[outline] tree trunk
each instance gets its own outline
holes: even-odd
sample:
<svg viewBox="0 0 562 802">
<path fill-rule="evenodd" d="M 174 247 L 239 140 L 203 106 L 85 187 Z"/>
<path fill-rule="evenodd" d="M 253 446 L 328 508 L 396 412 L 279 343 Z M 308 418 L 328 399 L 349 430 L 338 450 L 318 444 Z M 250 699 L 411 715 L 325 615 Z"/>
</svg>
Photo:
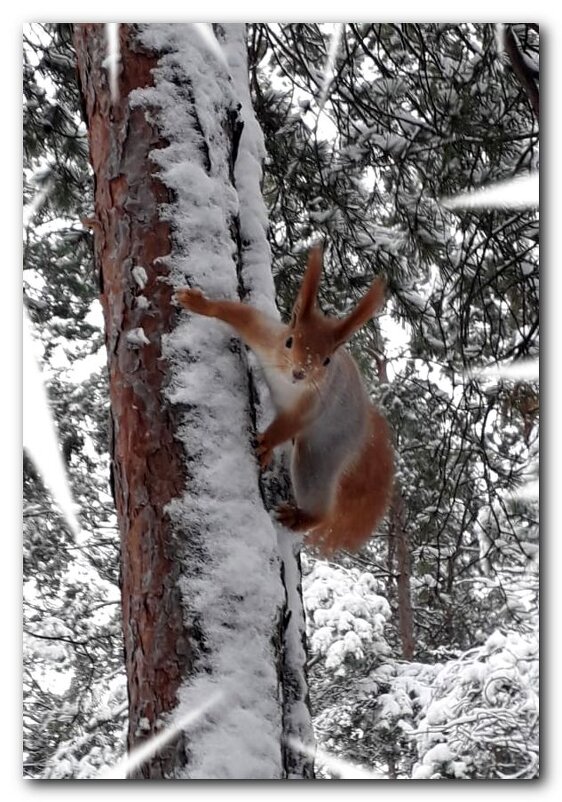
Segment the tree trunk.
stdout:
<svg viewBox="0 0 562 802">
<path fill-rule="evenodd" d="M 387 561 L 389 576 L 389 585 L 393 583 L 393 579 L 396 574 L 397 582 L 397 600 L 399 623 L 399 631 L 402 648 L 402 655 L 405 660 L 411 660 L 414 654 L 415 646 L 413 628 L 413 616 L 411 600 L 411 568 L 410 543 L 405 523 L 405 515 L 404 504 L 399 485 L 396 480 L 389 516 L 389 531 Z M 379 381 L 387 383 L 388 379 L 386 367 L 386 358 L 373 354 L 376 361 Z M 396 570 L 393 569 L 396 562 Z"/>
<path fill-rule="evenodd" d="M 122 603 L 129 696 L 129 749 L 188 712 L 199 719 L 170 746 L 143 764 L 139 776 L 146 778 L 271 779 L 312 777 L 310 760 L 286 745 L 291 735 L 310 741 L 304 662 L 302 608 L 297 561 L 285 533 L 277 531 L 266 513 L 249 437 L 256 419 L 257 392 L 241 345 L 225 329 L 180 315 L 172 303 L 173 289 L 189 283 L 222 296 L 250 295 L 273 306 L 273 282 L 256 271 L 270 270 L 264 256 L 265 231 L 253 221 L 259 193 L 241 185 L 252 175 L 248 162 L 236 180 L 238 159 L 251 159 L 257 133 L 241 141 L 242 129 L 253 120 L 240 84 L 245 62 L 243 26 L 231 25 L 213 31 L 193 25 L 120 25 L 118 96 L 111 98 L 104 24 L 77 24 L 75 40 L 95 181 L 95 243 L 106 329 L 112 424 L 112 479 L 121 536 Z"/>
<path fill-rule="evenodd" d="M 404 503 L 398 486 L 395 490 L 390 515 L 390 538 L 394 540 L 397 571 L 397 594 L 399 621 L 399 630 L 402 647 L 402 655 L 405 660 L 412 660 L 415 647 L 413 629 L 413 616 L 412 612 L 410 580 L 411 576 L 411 565 L 409 541 L 405 523 Z"/>
</svg>

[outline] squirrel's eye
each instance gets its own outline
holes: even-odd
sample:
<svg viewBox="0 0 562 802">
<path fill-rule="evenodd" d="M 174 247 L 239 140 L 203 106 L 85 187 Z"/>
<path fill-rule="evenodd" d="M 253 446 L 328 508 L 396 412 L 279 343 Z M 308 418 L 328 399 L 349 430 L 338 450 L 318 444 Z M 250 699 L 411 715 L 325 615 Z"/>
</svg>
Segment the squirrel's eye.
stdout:
<svg viewBox="0 0 562 802">
<path fill-rule="evenodd" d="M 291 348 L 293 343 L 293 337 L 291 336 L 286 340 L 285 345 L 287 348 Z"/>
<path fill-rule="evenodd" d="M 323 365 L 326 366 L 330 363 L 330 357 L 326 357 L 323 362 Z"/>
</svg>

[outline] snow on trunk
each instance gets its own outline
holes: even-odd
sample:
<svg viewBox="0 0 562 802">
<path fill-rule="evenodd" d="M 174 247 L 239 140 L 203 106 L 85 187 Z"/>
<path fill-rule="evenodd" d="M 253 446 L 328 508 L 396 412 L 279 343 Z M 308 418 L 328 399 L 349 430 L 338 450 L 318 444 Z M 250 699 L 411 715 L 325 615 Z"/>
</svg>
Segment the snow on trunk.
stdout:
<svg viewBox="0 0 562 802">
<path fill-rule="evenodd" d="M 263 135 L 253 111 L 249 88 L 245 33 L 243 24 L 219 25 L 217 34 L 227 58 L 237 97 L 241 104 L 240 115 L 244 124 L 234 171 L 235 184 L 240 202 L 239 215 L 240 240 L 239 265 L 239 287 L 241 298 L 278 319 L 279 314 L 274 302 L 275 290 L 271 269 L 271 255 L 266 233 L 268 226 L 267 212 L 261 191 L 262 167 L 266 154 Z M 277 524 L 278 547 L 282 562 L 282 578 L 286 593 L 286 606 L 279 621 L 282 662 L 280 676 L 282 686 L 284 763 L 288 778 L 313 778 L 313 736 L 305 671 L 306 655 L 306 626 L 302 597 L 299 544 L 293 535 Z M 273 407 L 261 369 L 250 353 L 252 370 L 250 378 L 252 397 L 256 399 L 256 425 L 262 432 L 273 419 Z M 262 483 L 262 493 L 268 508 L 289 495 L 290 482 L 287 465 L 280 464 L 275 475 Z"/>
<path fill-rule="evenodd" d="M 303 618 L 293 541 L 274 525 L 263 504 L 274 489 L 261 484 L 251 439 L 257 420 L 270 413 L 267 404 L 258 407 L 264 384 L 248 368 L 247 355 L 232 331 L 217 321 L 174 310 L 170 302 L 172 289 L 190 284 L 212 297 L 242 298 L 276 314 L 266 233 L 267 220 L 259 188 L 263 143 L 249 100 L 243 25 L 216 26 L 216 45 L 194 24 L 121 25 L 120 105 L 110 113 L 131 150 L 118 157 L 113 142 L 103 146 L 101 113 L 109 114 L 109 102 L 90 101 L 89 132 L 96 179 L 97 247 L 101 259 L 122 270 L 113 287 L 104 289 L 110 367 L 126 361 L 130 373 L 111 382 L 117 443 L 145 455 L 147 468 L 153 463 L 152 451 L 143 452 L 143 443 L 153 424 L 141 412 L 164 416 L 168 428 L 160 430 L 175 482 L 170 493 L 168 465 L 158 460 L 147 479 L 145 507 L 152 512 L 150 492 L 157 487 L 161 532 L 146 527 L 146 509 L 136 509 L 135 526 L 130 523 L 130 478 L 117 450 L 117 492 L 126 574 L 132 551 L 139 554 L 135 576 L 123 579 L 137 607 L 124 610 L 130 694 L 138 690 L 131 700 L 129 745 L 218 697 L 222 698 L 168 753 L 168 762 L 154 761 L 141 775 L 199 779 L 275 779 L 311 776 L 310 761 L 287 749 L 287 736 L 311 741 L 304 672 Z M 147 253 L 121 247 L 136 224 L 161 231 L 168 245 Z M 145 212 L 152 185 L 131 195 L 130 170 L 143 159 L 159 205 L 157 220 Z M 154 650 L 172 655 L 173 677 L 165 691 L 154 683 L 166 676 L 165 659 L 151 677 L 142 673 Z M 139 155 L 131 138 L 131 121 L 150 130 L 151 152 Z M 111 162 L 106 197 L 100 200 L 99 160 Z M 129 59 L 146 59 L 136 82 L 127 82 Z M 159 376 L 144 376 L 145 355 L 155 346 L 161 351 L 151 362 Z M 124 385 L 134 388 L 126 406 L 115 398 Z M 161 639 L 181 617 L 175 642 Z M 157 697 L 145 705 L 142 694 Z M 138 265 L 145 271 L 140 287 Z M 111 210 L 106 220 L 103 201 Z M 91 70 L 91 50 L 85 61 Z"/>
</svg>

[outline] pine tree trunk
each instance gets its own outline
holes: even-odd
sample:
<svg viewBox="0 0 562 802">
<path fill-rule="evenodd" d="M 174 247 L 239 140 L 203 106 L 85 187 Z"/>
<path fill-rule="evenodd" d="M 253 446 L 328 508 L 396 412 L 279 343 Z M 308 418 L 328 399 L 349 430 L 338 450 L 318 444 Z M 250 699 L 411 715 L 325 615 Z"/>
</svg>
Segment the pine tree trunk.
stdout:
<svg viewBox="0 0 562 802">
<path fill-rule="evenodd" d="M 171 305 L 171 286 L 157 279 L 166 274 L 165 269 L 149 270 L 158 258 L 166 256 L 171 250 L 169 225 L 159 219 L 158 204 L 169 199 L 169 193 L 155 175 L 155 166 L 149 163 L 149 151 L 161 146 L 159 134 L 141 109 L 130 109 L 123 100 L 112 104 L 106 69 L 102 65 L 106 48 L 104 25 L 76 25 L 75 43 L 88 123 L 91 160 L 95 176 L 95 252 L 99 271 L 105 324 L 111 407 L 112 486 L 121 534 L 122 611 L 129 698 L 129 748 L 134 747 L 147 725 L 174 708 L 179 684 L 190 668 L 190 639 L 183 624 L 177 588 L 178 568 L 173 546 L 174 534 L 163 508 L 180 492 L 186 481 L 179 443 L 174 440 L 175 425 L 170 407 L 163 402 L 162 334 L 171 330 L 176 309 Z M 150 70 L 156 65 L 154 55 L 131 51 L 125 27 L 121 29 L 120 94 L 125 99 L 131 90 L 151 82 Z M 136 305 L 138 287 L 132 269 L 136 264 L 149 268 L 145 295 L 150 298 L 150 312 Z M 144 770 L 144 776 L 163 776 L 174 756 L 162 755 Z M 142 348 L 128 342 L 127 333 L 141 326 L 151 343 Z"/>
<path fill-rule="evenodd" d="M 409 660 L 413 658 L 415 648 L 413 628 L 413 619 L 410 582 L 411 574 L 411 563 L 409 543 L 405 522 L 404 504 L 399 489 L 396 487 L 390 514 L 390 536 L 395 542 L 395 555 L 397 571 L 397 594 L 399 621 L 399 630 L 402 647 L 402 655 L 405 660 Z"/>
<path fill-rule="evenodd" d="M 182 66 L 186 47 L 201 47 L 186 25 L 141 26 L 119 25 L 120 61 L 117 98 L 111 98 L 104 24 L 83 24 L 75 26 L 75 45 L 89 135 L 90 155 L 95 177 L 95 248 L 106 327 L 112 426 L 112 480 L 121 536 L 122 608 L 129 696 L 129 749 L 160 729 L 171 713 L 197 708 L 213 683 L 225 699 L 211 720 L 204 720 L 196 737 L 186 733 L 143 765 L 138 776 L 145 778 L 174 777 L 261 779 L 312 777 L 311 761 L 286 746 L 288 736 L 309 732 L 303 649 L 294 649 L 295 634 L 287 638 L 290 618 L 302 618 L 298 567 L 293 553 L 279 557 L 273 526 L 263 510 L 256 468 L 255 487 L 247 491 L 261 506 L 265 532 L 249 532 L 249 555 L 258 554 L 263 563 L 237 575 L 239 542 L 229 540 L 231 509 L 217 502 L 211 538 L 203 525 L 196 495 L 204 484 L 198 462 L 203 457 L 189 452 L 190 435 L 205 426 L 206 402 L 174 401 L 170 344 L 180 318 L 171 301 L 180 263 L 187 253 L 174 205 L 196 168 L 214 181 L 219 173 L 227 194 L 235 192 L 235 171 L 243 124 L 238 105 L 227 97 L 230 85 Z M 197 142 L 197 150 L 180 185 L 163 180 L 156 156 L 169 146 L 165 116 L 155 101 L 138 102 L 139 92 L 166 80 L 158 64 L 163 52 L 167 60 L 177 60 L 168 91 L 179 91 L 184 105 L 192 109 L 188 143 Z M 254 415 L 246 356 L 231 337 L 225 339 L 224 357 L 237 379 L 235 387 L 223 387 L 246 412 L 246 432 L 225 432 L 222 446 L 240 451 L 240 466 L 248 457 L 248 438 Z M 219 257 L 232 267 L 227 282 L 240 294 L 244 249 L 251 246 L 240 226 L 244 201 L 239 191 L 239 211 L 226 214 L 224 225 L 231 242 L 223 244 Z M 230 660 L 226 645 L 239 658 L 257 648 L 263 660 L 246 678 L 218 669 Z M 251 730 L 260 732 L 263 761 L 254 756 L 256 732 L 235 733 L 256 701 Z M 198 115 L 197 98 L 214 91 L 216 122 Z M 253 606 L 260 621 L 272 621 L 262 648 L 247 610 Z M 212 585 L 214 571 L 217 604 L 211 611 L 201 599 Z M 222 736 L 235 740 L 237 752 L 224 757 L 220 749 Z M 217 53 L 197 52 L 203 71 Z M 255 576 L 259 582 L 255 600 L 246 585 Z M 189 364 L 206 366 L 205 357 L 189 354 Z M 216 261 L 221 242 L 218 235 L 208 259 Z M 222 163 L 221 140 L 228 141 L 228 159 Z M 268 584 L 274 588 L 261 602 L 258 592 Z M 243 43 L 238 26 L 225 26 Z M 214 451 L 203 456 L 213 470 Z M 206 200 L 192 198 L 196 213 Z M 228 498 L 235 509 L 247 499 Z M 224 632 L 225 653 L 221 655 L 220 629 Z M 221 424 L 214 413 L 208 426 Z M 259 538 L 268 538 L 269 555 Z M 297 707 L 301 724 L 293 724 Z"/>
<path fill-rule="evenodd" d="M 413 657 L 415 648 L 413 625 L 413 614 L 411 600 L 411 566 L 410 543 L 405 523 L 405 515 L 404 504 L 398 483 L 396 481 L 394 490 L 392 503 L 389 514 L 389 531 L 387 561 L 389 576 L 388 587 L 393 589 L 393 581 L 395 574 L 397 581 L 397 600 L 399 624 L 399 630 L 403 658 L 410 661 Z M 388 382 L 385 358 L 373 354 L 377 365 L 379 381 Z M 390 590 L 389 597 L 393 596 Z"/>
</svg>

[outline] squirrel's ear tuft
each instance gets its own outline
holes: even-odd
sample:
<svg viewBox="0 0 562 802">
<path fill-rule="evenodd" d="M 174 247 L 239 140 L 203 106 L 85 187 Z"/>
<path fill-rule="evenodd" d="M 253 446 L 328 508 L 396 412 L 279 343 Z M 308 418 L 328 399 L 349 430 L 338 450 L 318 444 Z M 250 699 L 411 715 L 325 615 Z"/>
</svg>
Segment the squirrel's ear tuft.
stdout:
<svg viewBox="0 0 562 802">
<path fill-rule="evenodd" d="M 335 339 L 338 345 L 340 345 L 349 340 L 354 333 L 360 328 L 383 306 L 386 287 L 386 282 L 382 277 L 378 277 L 373 283 L 368 291 L 349 315 L 337 323 L 334 332 Z"/>
<path fill-rule="evenodd" d="M 316 304 L 317 292 L 321 278 L 322 268 L 322 248 L 319 244 L 310 250 L 308 258 L 307 266 L 299 292 L 293 308 L 293 321 L 298 321 L 308 316 Z"/>
</svg>

